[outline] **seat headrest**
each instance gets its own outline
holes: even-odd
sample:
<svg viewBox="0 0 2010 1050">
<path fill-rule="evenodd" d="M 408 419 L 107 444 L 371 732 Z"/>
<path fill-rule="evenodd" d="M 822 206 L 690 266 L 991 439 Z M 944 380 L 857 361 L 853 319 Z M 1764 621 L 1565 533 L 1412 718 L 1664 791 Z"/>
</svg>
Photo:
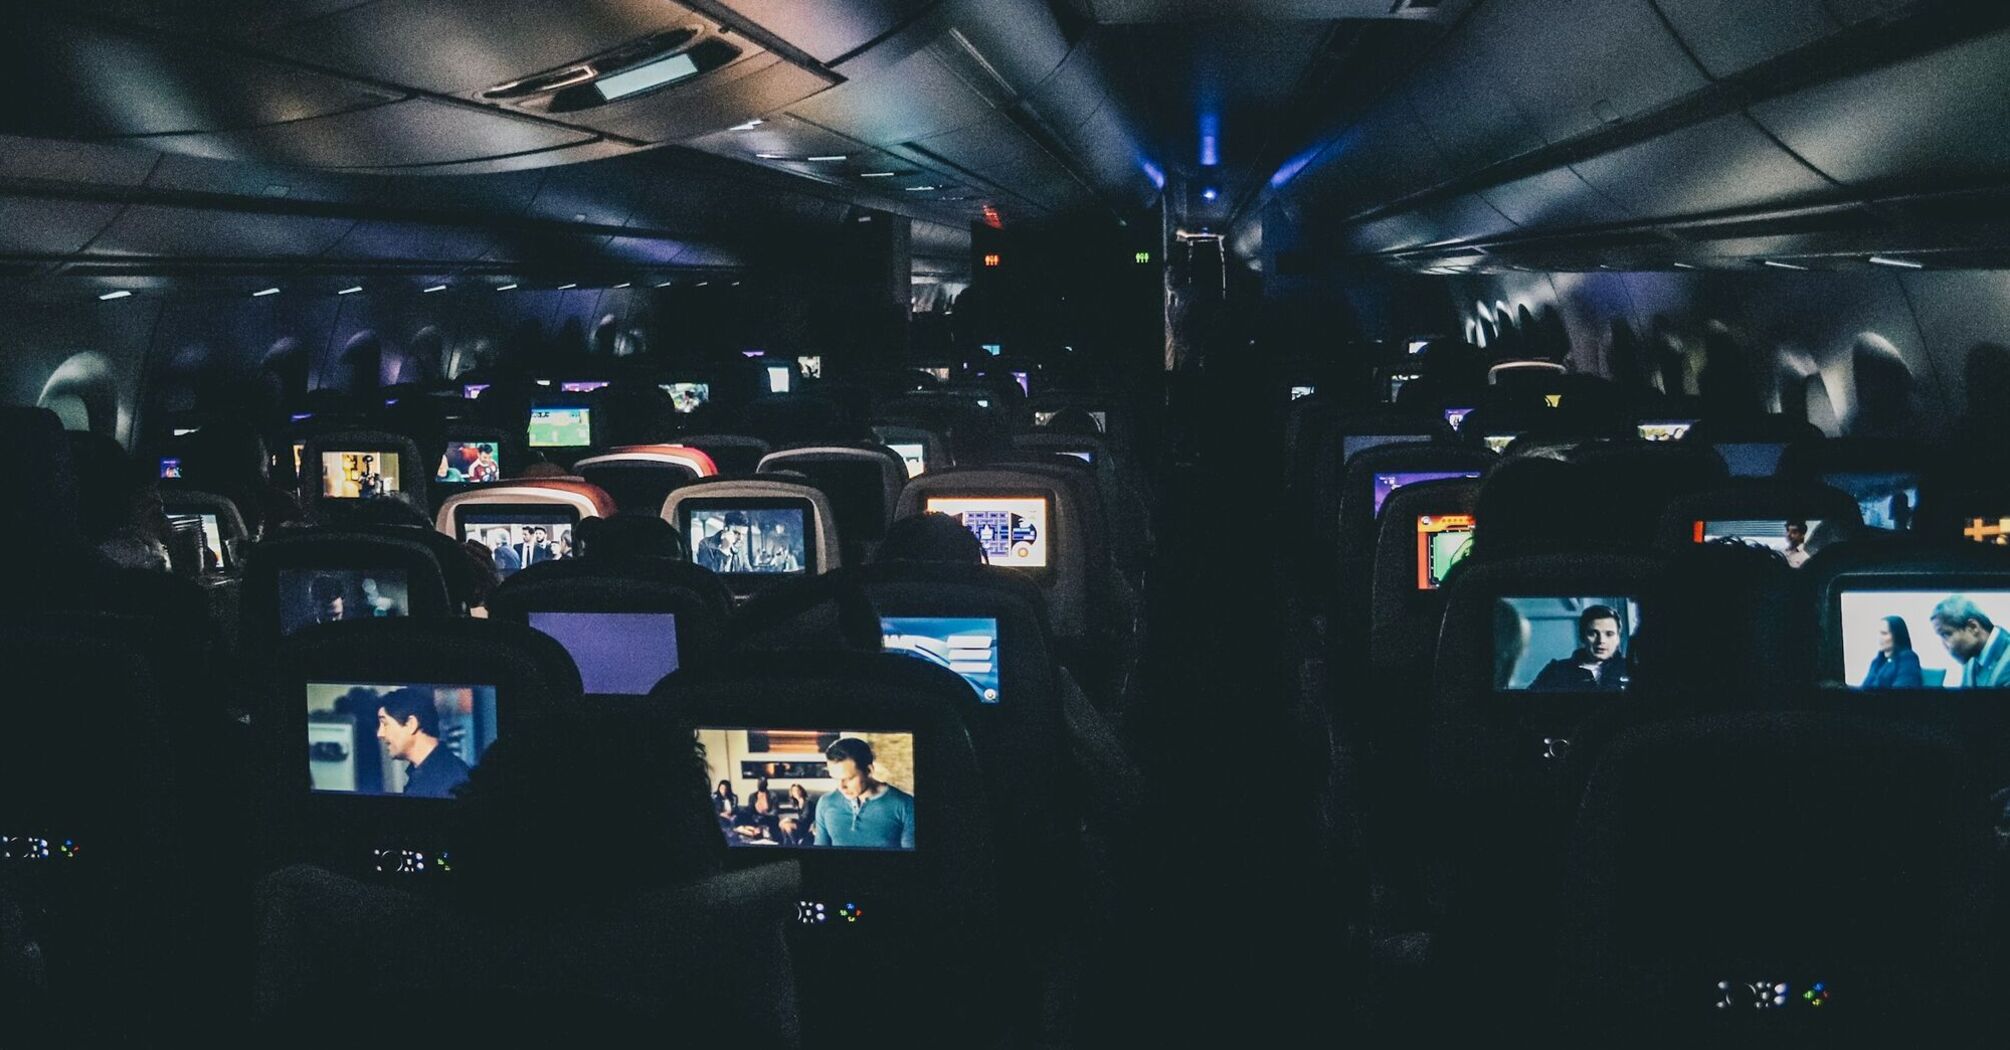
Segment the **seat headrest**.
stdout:
<svg viewBox="0 0 2010 1050">
<path fill-rule="evenodd" d="M 11 476 L 9 498 L 0 501 L 0 527 L 32 550 L 75 546 L 79 528 L 79 497 L 70 446 L 59 417 L 44 408 L 0 407 L 0 447 L 7 448 L 18 472 Z"/>
</svg>

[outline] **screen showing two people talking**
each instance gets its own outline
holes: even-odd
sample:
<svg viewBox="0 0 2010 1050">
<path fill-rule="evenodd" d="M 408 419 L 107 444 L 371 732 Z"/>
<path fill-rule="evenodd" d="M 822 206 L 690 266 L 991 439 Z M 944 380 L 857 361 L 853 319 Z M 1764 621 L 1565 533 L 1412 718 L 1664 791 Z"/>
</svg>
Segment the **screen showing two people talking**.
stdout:
<svg viewBox="0 0 2010 1050">
<path fill-rule="evenodd" d="M 499 576 L 505 579 L 532 565 L 575 557 L 574 535 L 575 521 L 572 511 L 552 508 L 489 508 L 463 507 L 456 514 L 463 542 L 473 541 L 486 548 Z"/>
<path fill-rule="evenodd" d="M 1835 648 L 1841 655 L 1840 680 L 1856 689 L 1961 689 L 2010 687 L 2010 590 L 1842 590 Z"/>
<path fill-rule="evenodd" d="M 683 512 L 685 532 L 692 545 L 692 562 L 720 574 L 791 575 L 804 573 L 809 565 L 804 510 L 801 506 L 775 507 L 685 505 Z"/>
<path fill-rule="evenodd" d="M 453 797 L 496 738 L 496 688 L 485 684 L 309 682 L 306 686 L 306 747 L 312 791 L 325 793 L 443 799 Z"/>
<path fill-rule="evenodd" d="M 750 848 L 796 848 L 911 851 L 916 848 L 916 746 L 912 732 L 720 727 L 696 730 L 708 768 L 712 809 L 728 846 Z"/>
<path fill-rule="evenodd" d="M 444 483 L 478 483 L 498 481 L 502 476 L 500 443 L 491 441 L 449 441 L 434 479 Z"/>
<path fill-rule="evenodd" d="M 1625 596 L 1533 596 L 1496 598 L 1494 606 L 1494 688 L 1501 691 L 1564 692 L 1622 692 L 1630 689 L 1632 640 L 1639 623 L 1639 601 Z"/>
<path fill-rule="evenodd" d="M 980 541 L 990 564 L 1027 568 L 1046 568 L 1049 564 L 1048 504 L 1045 497 L 928 498 L 925 507 L 926 512 L 945 514 L 956 519 Z"/>
</svg>

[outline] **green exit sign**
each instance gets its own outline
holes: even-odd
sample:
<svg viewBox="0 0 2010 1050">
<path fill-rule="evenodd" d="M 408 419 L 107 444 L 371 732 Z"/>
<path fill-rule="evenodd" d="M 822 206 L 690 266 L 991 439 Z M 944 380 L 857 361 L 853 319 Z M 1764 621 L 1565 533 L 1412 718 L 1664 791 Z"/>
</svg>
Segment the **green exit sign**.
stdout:
<svg viewBox="0 0 2010 1050">
<path fill-rule="evenodd" d="M 1148 251 L 1137 251 L 1134 255 L 1134 261 L 1138 264 L 1149 264 L 1152 260 L 1152 253 Z"/>
</svg>

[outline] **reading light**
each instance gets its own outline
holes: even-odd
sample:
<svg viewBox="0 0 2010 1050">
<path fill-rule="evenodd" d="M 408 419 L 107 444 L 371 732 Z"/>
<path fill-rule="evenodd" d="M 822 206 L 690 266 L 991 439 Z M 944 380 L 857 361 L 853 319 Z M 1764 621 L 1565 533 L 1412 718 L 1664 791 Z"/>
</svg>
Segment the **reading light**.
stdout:
<svg viewBox="0 0 2010 1050">
<path fill-rule="evenodd" d="M 495 290 L 499 292 L 503 292 L 516 289 L 520 286 L 515 283 L 511 283 L 499 286 Z"/>
<path fill-rule="evenodd" d="M 727 130 L 736 131 L 745 131 L 754 129 L 764 124 L 765 120 L 758 118 L 753 118 L 738 124 L 732 126 Z"/>
<path fill-rule="evenodd" d="M 818 156 L 810 156 L 805 159 L 810 162 L 840 162 L 848 159 L 848 155 L 820 155 Z"/>
<path fill-rule="evenodd" d="M 697 74 L 697 63 L 687 53 L 678 53 L 611 75 L 602 77 L 593 85 L 605 99 L 611 101 L 664 85 Z"/>
<path fill-rule="evenodd" d="M 1204 201 L 1212 202 L 1218 199 L 1219 195 L 1219 190 L 1213 187 L 1208 187 L 1202 191 L 1201 195 Z"/>
<path fill-rule="evenodd" d="M 880 171 L 876 172 L 866 172 L 859 175 L 860 178 L 884 178 L 896 176 L 897 172 L 885 171 Z"/>
<path fill-rule="evenodd" d="M 1761 260 L 1762 265 L 1773 268 L 1788 270 L 1801 271 L 1807 270 L 1807 267 L 1773 260 Z"/>
<path fill-rule="evenodd" d="M 622 282 L 612 286 L 615 289 L 622 289 L 631 287 L 631 282 Z"/>
<path fill-rule="evenodd" d="M 351 286 L 337 290 L 336 294 L 339 296 L 359 293 L 364 290 L 362 286 Z"/>
<path fill-rule="evenodd" d="M 130 297 L 134 294 L 128 290 L 115 290 L 97 296 L 98 300 L 103 301 L 110 301 Z"/>
<path fill-rule="evenodd" d="M 448 284 L 440 284 L 438 285 L 430 286 L 423 289 L 423 292 L 430 294 L 447 290 Z"/>
<path fill-rule="evenodd" d="M 922 186 L 905 187 L 907 192 L 926 192 L 938 190 L 940 187 L 933 185 L 922 185 Z"/>
<path fill-rule="evenodd" d="M 1873 255 L 1867 258 L 1870 263 L 1883 266 L 1910 269 L 1924 269 L 1924 264 L 1918 261 L 1878 255 Z"/>
<path fill-rule="evenodd" d="M 281 289 L 277 287 L 270 287 L 252 292 L 252 297 L 262 297 L 279 294 Z"/>
<path fill-rule="evenodd" d="M 769 152 L 758 152 L 754 155 L 757 159 L 774 160 L 780 160 L 787 159 L 786 155 Z"/>
<path fill-rule="evenodd" d="M 659 289 L 670 287 L 676 282 L 673 281 L 666 281 L 653 285 L 653 287 Z"/>
<path fill-rule="evenodd" d="M 557 290 L 570 290 L 578 287 L 576 283 L 568 283 L 557 286 Z"/>
<path fill-rule="evenodd" d="M 1673 267 L 1678 269 L 1691 270 L 1698 269 L 1694 265 L 1682 262 L 1673 262 Z"/>
</svg>

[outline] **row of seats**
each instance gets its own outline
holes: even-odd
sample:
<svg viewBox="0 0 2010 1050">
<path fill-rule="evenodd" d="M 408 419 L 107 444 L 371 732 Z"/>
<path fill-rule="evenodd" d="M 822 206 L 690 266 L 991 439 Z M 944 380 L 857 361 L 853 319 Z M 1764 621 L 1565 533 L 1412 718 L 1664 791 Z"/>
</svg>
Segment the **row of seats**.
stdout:
<svg viewBox="0 0 2010 1050">
<path fill-rule="evenodd" d="M 1407 1033 L 1447 988 L 1457 988 L 1472 1016 L 1437 1016 L 1423 1026 L 1441 1036 L 1509 1018 L 1541 1019 L 1589 1045 L 1652 1030 L 1682 1041 L 1823 1042 L 1886 1038 L 1910 1024 L 1959 1016 L 1996 961 L 1972 930 L 1993 930 L 2002 786 L 2010 783 L 2010 719 L 1948 687 L 1988 672 L 1993 616 L 1962 620 L 1961 595 L 2010 615 L 2010 559 L 1977 540 L 2006 508 L 2005 493 L 1949 482 L 1916 447 L 1823 439 L 1782 420 L 1697 421 L 1679 441 L 1644 442 L 1611 419 L 1537 408 L 1503 449 L 1450 438 L 1433 405 L 1347 412 L 1306 400 L 1293 404 L 1288 507 L 1314 541 L 1315 570 L 1289 580 L 1323 693 L 1308 698 L 1332 727 L 1337 848 L 1360 864 L 1362 921 L 1388 1034 Z M 1903 610 L 1928 674 L 1895 691 L 1861 691 L 1878 645 L 1884 616 Z M 1862 996 L 1846 1023 L 1816 1016 L 1815 1002 Z M 1463 416 L 1467 435 L 1492 434 L 1507 412 Z M 1880 915 L 1876 929 L 1838 916 Z"/>
</svg>

